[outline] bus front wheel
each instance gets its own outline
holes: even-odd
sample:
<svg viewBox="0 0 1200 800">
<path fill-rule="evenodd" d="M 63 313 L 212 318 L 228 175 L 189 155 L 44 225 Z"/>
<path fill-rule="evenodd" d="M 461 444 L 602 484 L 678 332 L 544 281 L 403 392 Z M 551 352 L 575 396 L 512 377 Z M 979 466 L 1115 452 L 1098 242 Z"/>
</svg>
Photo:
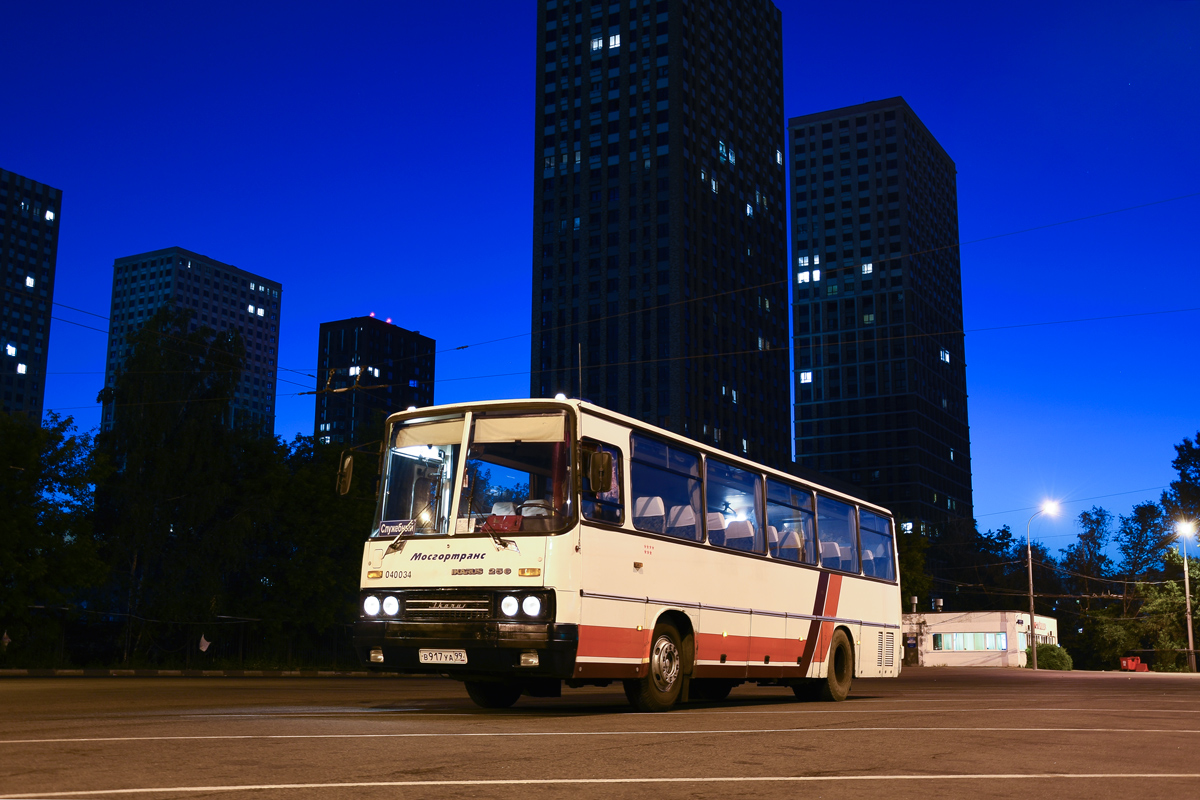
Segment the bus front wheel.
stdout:
<svg viewBox="0 0 1200 800">
<path fill-rule="evenodd" d="M 515 683 L 499 682 L 465 681 L 465 688 L 470 698 L 477 706 L 487 709 L 495 709 L 508 708 L 515 704 L 521 695 L 521 686 Z"/>
<path fill-rule="evenodd" d="M 627 698 L 637 711 L 656 712 L 667 711 L 675 705 L 681 693 L 684 667 L 682 653 L 681 638 L 675 626 L 668 622 L 661 622 L 654 628 L 647 674 L 644 678 L 624 681 L 624 689 Z"/>
</svg>

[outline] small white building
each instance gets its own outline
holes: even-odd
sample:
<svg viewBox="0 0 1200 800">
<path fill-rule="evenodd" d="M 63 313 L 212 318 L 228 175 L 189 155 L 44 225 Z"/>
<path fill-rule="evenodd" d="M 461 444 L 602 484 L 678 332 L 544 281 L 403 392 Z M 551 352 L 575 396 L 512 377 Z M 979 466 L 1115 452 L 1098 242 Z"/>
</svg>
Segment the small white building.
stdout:
<svg viewBox="0 0 1200 800">
<path fill-rule="evenodd" d="M 984 612 L 947 612 L 903 614 L 903 629 L 905 644 L 905 666 L 974 666 L 1025 667 L 1029 616 L 1028 612 L 1008 611 L 988 611 Z M 1037 615 L 1035 619 L 1035 638 L 1038 643 L 1058 644 L 1057 619 Z"/>
</svg>

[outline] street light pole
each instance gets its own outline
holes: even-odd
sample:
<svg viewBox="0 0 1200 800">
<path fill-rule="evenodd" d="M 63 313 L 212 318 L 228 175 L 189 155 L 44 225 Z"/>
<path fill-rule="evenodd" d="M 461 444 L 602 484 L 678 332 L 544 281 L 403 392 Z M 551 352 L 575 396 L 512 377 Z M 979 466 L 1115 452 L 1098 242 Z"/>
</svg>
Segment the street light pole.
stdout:
<svg viewBox="0 0 1200 800">
<path fill-rule="evenodd" d="M 1032 662 L 1031 666 L 1033 670 L 1037 671 L 1037 647 L 1035 629 L 1035 613 L 1033 583 L 1032 558 L 1030 526 L 1033 519 L 1040 514 L 1045 513 L 1052 516 L 1056 515 L 1058 510 L 1058 504 L 1047 500 L 1027 521 L 1027 560 L 1028 570 L 1029 604 L 1028 642 L 1030 646 Z"/>
<path fill-rule="evenodd" d="M 1195 673 L 1196 669 L 1195 651 L 1193 637 L 1193 621 L 1190 597 L 1190 591 L 1186 545 L 1187 538 L 1195 532 L 1196 527 L 1194 522 L 1178 522 L 1177 529 L 1182 546 L 1186 608 L 1188 643 L 1188 661 L 1189 671 Z"/>
</svg>

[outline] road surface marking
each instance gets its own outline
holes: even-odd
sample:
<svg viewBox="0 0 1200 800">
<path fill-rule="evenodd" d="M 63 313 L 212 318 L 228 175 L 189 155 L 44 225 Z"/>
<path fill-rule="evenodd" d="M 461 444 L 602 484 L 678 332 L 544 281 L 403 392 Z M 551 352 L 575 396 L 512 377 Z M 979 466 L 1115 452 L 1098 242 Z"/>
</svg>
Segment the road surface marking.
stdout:
<svg viewBox="0 0 1200 800">
<path fill-rule="evenodd" d="M 292 740 L 335 739 L 456 738 L 627 736 L 713 735 L 854 732 L 917 732 L 942 731 L 995 733 L 1000 732 L 1113 733 L 1135 733 L 1200 734 L 1200 729 L 1052 727 L 958 727 L 936 726 L 898 726 L 878 727 L 856 726 L 770 729 L 656 730 L 509 732 L 440 732 L 341 734 L 253 734 L 98 737 L 24 739 L 0 740 L 0 745 L 164 741 Z"/>
<path fill-rule="evenodd" d="M 132 794 L 220 792 L 301 789 L 397 788 L 452 787 L 647 784 L 724 783 L 788 783 L 912 781 L 1050 779 L 1134 779 L 1141 780 L 1164 779 L 1198 779 L 1199 773 L 1005 773 L 1001 774 L 930 774 L 727 777 L 573 778 L 535 779 L 384 781 L 332 783 L 263 784 L 141 788 L 5 794 L 9 798 L 83 797 Z"/>
</svg>

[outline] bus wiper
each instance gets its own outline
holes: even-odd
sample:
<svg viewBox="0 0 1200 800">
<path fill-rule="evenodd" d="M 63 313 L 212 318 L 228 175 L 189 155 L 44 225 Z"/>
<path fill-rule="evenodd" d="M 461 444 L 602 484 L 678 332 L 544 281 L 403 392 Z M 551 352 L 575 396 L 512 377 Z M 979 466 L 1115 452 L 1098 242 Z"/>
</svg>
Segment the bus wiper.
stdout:
<svg viewBox="0 0 1200 800">
<path fill-rule="evenodd" d="M 488 533 L 495 545 L 497 551 L 512 551 L 520 554 L 519 548 L 515 542 L 501 538 L 496 531 L 491 528 L 486 519 L 480 529 L 483 532 Z M 470 489 L 470 482 L 468 477 L 467 484 L 468 514 L 475 512 L 482 514 L 476 507 L 475 499 Z"/>
</svg>

